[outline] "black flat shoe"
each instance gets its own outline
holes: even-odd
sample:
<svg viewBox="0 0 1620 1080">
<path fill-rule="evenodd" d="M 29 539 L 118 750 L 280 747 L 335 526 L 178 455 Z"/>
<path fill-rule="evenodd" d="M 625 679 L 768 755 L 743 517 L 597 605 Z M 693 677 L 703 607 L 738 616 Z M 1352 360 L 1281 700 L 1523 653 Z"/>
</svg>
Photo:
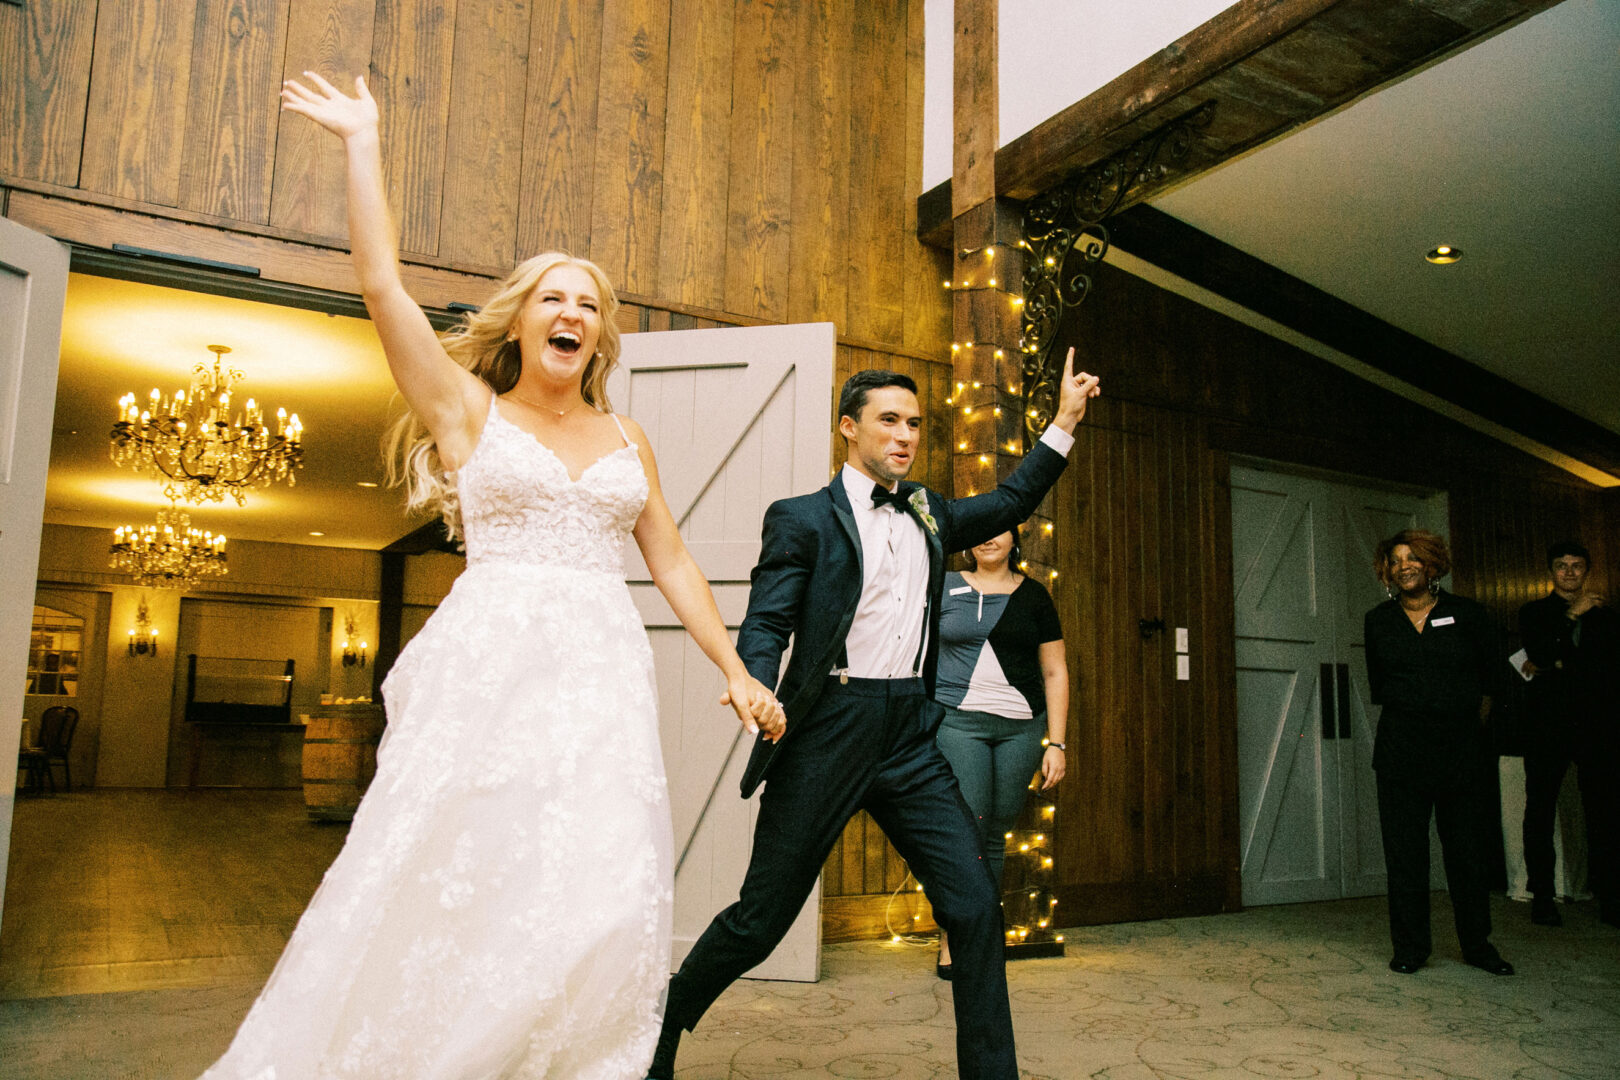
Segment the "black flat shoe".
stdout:
<svg viewBox="0 0 1620 1080">
<path fill-rule="evenodd" d="M 950 982 L 953 978 L 953 972 L 951 964 L 936 964 L 936 974 L 939 980 Z"/>
<path fill-rule="evenodd" d="M 1412 962 L 1396 958 L 1390 961 L 1388 967 L 1393 972 L 1405 975 L 1409 975 L 1417 973 L 1423 965 L 1421 962 Z"/>
<path fill-rule="evenodd" d="M 1465 963 L 1496 976 L 1510 976 L 1515 974 L 1515 970 L 1511 964 L 1498 955 L 1471 959 L 1465 958 Z"/>
<path fill-rule="evenodd" d="M 1536 897 L 1531 900 L 1531 922 L 1536 925 L 1551 927 L 1559 927 L 1563 926 L 1563 920 L 1554 900 Z"/>
</svg>

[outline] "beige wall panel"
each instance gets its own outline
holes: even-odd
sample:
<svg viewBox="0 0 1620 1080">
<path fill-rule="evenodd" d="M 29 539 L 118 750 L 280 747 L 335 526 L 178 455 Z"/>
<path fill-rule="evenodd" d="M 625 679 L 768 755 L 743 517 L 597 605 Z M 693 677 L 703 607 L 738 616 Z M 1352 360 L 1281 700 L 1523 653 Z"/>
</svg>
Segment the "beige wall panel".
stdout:
<svg viewBox="0 0 1620 1080">
<path fill-rule="evenodd" d="M 290 232 L 341 241 L 346 239 L 345 168 L 341 141 L 303 118 L 283 113 L 278 114 L 269 224 Z M 375 0 L 291 0 L 282 78 L 302 78 L 304 71 L 313 70 L 350 92 L 354 77 L 368 72 L 372 46 Z"/>
<path fill-rule="evenodd" d="M 588 253 L 592 216 L 599 61 L 602 23 L 602 0 L 535 0 L 528 65 L 516 262 L 543 251 L 560 249 L 580 256 Z"/>
<path fill-rule="evenodd" d="M 904 197 L 906 134 L 905 6 L 903 0 L 876 0 L 859 6 L 855 20 L 852 69 L 865 75 L 852 83 L 850 97 L 850 213 L 848 239 L 849 278 L 848 333 L 856 338 L 898 344 L 902 338 Z"/>
<path fill-rule="evenodd" d="M 433 256 L 438 252 L 444 181 L 453 41 L 456 22 L 456 0 L 379 0 L 376 10 L 371 87 L 381 106 L 381 134 L 390 205 L 398 218 L 401 250 Z"/>
<path fill-rule="evenodd" d="M 728 189 L 733 40 L 733 0 L 674 0 L 671 12 L 671 37 L 658 282 L 658 295 L 681 302 L 719 309 L 725 302 L 726 229 L 725 210 Z"/>
<path fill-rule="evenodd" d="M 802 0 L 799 55 L 793 104 L 795 141 L 793 158 L 788 319 L 794 322 L 833 321 L 842 332 L 847 325 L 849 187 L 846 170 L 836 163 L 847 162 L 851 153 L 849 108 L 851 39 L 852 27 L 842 0 Z"/>
<path fill-rule="evenodd" d="M 669 0 L 608 0 L 603 16 L 590 255 L 623 291 L 650 294 L 657 288 L 671 14 Z"/>
<path fill-rule="evenodd" d="M 438 256 L 450 262 L 504 269 L 514 263 L 523 144 L 526 76 L 529 56 L 530 4 L 521 0 L 485 3 L 463 2 L 458 9 L 451 88 L 443 215 Z"/>
<path fill-rule="evenodd" d="M 177 0 L 123 0 L 98 6 L 93 61 L 87 107 L 80 186 L 89 190 L 166 206 L 177 206 L 182 149 L 190 82 L 195 5 Z"/>
<path fill-rule="evenodd" d="M 191 66 L 192 74 L 180 179 L 179 204 L 182 208 L 263 224 L 268 222 L 271 193 L 271 160 L 279 110 L 278 94 L 286 43 L 289 0 L 203 0 L 199 5 Z"/>
<path fill-rule="evenodd" d="M 60 185 L 74 185 L 78 179 L 97 6 L 88 0 L 32 0 L 22 7 L 0 5 L 0 95 L 0 174 Z"/>
<path fill-rule="evenodd" d="M 731 178 L 727 214 L 728 247 L 725 306 L 728 311 L 778 321 L 787 319 L 788 269 L 794 135 L 792 107 L 797 50 L 790 45 L 799 29 L 797 0 L 738 0 L 736 9 L 731 128 Z"/>
</svg>

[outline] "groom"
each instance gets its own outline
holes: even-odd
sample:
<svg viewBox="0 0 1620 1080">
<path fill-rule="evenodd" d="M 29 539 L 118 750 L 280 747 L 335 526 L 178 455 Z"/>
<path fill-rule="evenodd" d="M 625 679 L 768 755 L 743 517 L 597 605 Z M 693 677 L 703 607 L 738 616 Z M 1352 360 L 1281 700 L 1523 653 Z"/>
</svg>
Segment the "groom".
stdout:
<svg viewBox="0 0 1620 1080">
<path fill-rule="evenodd" d="M 780 742 L 756 741 L 741 784 L 745 799 L 764 781 L 751 857 L 739 900 L 715 917 L 670 983 L 662 1031 L 649 1077 L 672 1078 L 678 1041 L 736 978 L 766 959 L 793 923 L 843 827 L 858 810 L 867 809 L 915 872 L 952 944 L 958 1071 L 963 1080 L 1014 1080 L 1018 1075 L 1006 985 L 999 895 L 981 856 L 978 828 L 933 737 L 941 712 L 931 701 L 937 654 L 938 617 L 946 553 L 971 547 L 1022 524 L 1062 472 L 1076 426 L 1099 387 L 1097 377 L 1074 373 L 1070 349 L 1053 424 L 1012 475 L 988 494 L 951 501 L 904 479 L 918 455 L 921 419 L 914 381 L 896 372 L 866 369 L 848 378 L 839 397 L 839 430 L 848 445 L 848 463 L 830 485 L 814 494 L 779 501 L 767 509 L 747 614 L 739 632 L 738 651 L 751 674 L 772 686 L 791 638 L 793 652 L 777 694 L 790 721 Z"/>
</svg>

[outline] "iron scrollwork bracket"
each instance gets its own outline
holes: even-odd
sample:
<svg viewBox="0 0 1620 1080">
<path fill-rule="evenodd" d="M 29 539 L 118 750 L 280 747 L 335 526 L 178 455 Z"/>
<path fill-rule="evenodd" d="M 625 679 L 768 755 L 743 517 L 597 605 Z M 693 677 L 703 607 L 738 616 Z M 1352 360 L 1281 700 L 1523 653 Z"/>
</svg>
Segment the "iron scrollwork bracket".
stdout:
<svg viewBox="0 0 1620 1080">
<path fill-rule="evenodd" d="M 1120 152 L 1031 200 L 1025 209 L 1023 232 L 1028 255 L 1024 274 L 1020 345 L 1024 354 L 1022 388 L 1026 448 L 1034 443 L 1053 418 L 1062 369 L 1051 348 L 1066 312 L 1084 302 L 1092 286 L 1091 269 L 1107 255 L 1111 237 L 1104 222 L 1129 200 L 1134 203 L 1186 164 L 1196 131 L 1209 126 L 1216 104 L 1212 100 L 1148 134 Z M 1071 258 L 1079 262 L 1071 269 Z"/>
</svg>

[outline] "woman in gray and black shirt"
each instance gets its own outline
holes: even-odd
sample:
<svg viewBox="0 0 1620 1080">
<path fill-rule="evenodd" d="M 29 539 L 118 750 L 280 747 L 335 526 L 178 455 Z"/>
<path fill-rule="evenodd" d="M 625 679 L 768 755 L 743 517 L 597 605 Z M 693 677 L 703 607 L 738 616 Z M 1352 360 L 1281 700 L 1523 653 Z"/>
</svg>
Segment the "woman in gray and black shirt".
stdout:
<svg viewBox="0 0 1620 1080">
<path fill-rule="evenodd" d="M 970 550 L 973 570 L 947 574 L 940 618 L 940 645 L 935 698 L 946 710 L 936 739 L 981 827 L 986 864 L 999 889 L 1006 832 L 1015 823 L 1035 771 L 1040 769 L 1043 791 L 1054 786 L 1065 776 L 1068 681 L 1061 626 L 1050 595 L 1040 584 L 1014 571 L 1020 560 L 1015 534 L 1009 531 Z M 939 975 L 950 978 L 949 947 L 942 934 Z"/>
</svg>

